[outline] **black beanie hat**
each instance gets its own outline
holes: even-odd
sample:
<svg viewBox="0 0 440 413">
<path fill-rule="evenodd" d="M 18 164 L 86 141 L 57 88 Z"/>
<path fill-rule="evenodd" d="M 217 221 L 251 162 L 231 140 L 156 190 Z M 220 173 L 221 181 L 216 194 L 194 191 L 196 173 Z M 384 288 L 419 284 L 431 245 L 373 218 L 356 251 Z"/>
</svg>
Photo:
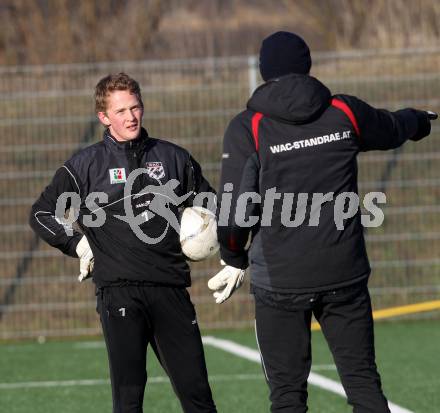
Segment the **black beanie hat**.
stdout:
<svg viewBox="0 0 440 413">
<path fill-rule="evenodd" d="M 261 76 L 265 81 L 291 73 L 308 74 L 311 67 L 311 58 L 309 48 L 303 39 L 294 33 L 279 31 L 269 36 L 263 40 L 260 51 L 260 61 L 259 65 Z"/>
</svg>

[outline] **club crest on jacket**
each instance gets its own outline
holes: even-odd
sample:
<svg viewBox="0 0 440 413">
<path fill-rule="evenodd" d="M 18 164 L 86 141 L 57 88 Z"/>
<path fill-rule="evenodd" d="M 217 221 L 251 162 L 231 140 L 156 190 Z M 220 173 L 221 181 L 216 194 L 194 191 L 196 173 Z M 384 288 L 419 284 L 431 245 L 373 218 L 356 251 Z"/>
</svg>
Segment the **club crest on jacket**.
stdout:
<svg viewBox="0 0 440 413">
<path fill-rule="evenodd" d="M 165 177 L 165 173 L 164 168 L 162 162 L 147 162 L 146 165 L 147 174 L 152 178 L 155 179 L 160 179 L 164 177 Z"/>
</svg>

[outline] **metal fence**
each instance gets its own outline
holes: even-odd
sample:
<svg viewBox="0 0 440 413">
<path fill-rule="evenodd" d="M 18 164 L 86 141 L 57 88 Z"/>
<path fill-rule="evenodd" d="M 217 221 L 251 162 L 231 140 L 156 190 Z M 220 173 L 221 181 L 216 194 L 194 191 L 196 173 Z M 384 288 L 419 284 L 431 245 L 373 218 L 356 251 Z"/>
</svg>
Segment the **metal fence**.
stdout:
<svg viewBox="0 0 440 413">
<path fill-rule="evenodd" d="M 94 86 L 100 78 L 111 72 L 125 71 L 141 83 L 145 108 L 144 123 L 152 136 L 168 139 L 187 148 L 202 165 L 206 175 L 215 186 L 218 182 L 222 135 L 229 120 L 245 107 L 246 101 L 260 81 L 255 57 L 104 63 L 0 68 L 0 126 L 2 141 L 0 148 L 0 339 L 51 336 L 98 334 L 100 330 L 96 312 L 93 283 L 77 283 L 78 262 L 49 247 L 35 237 L 27 224 L 29 209 L 59 166 L 76 150 L 101 139 L 102 130 L 94 115 L 92 95 Z M 440 298 L 440 213 L 439 128 L 434 125 L 432 137 L 419 143 L 409 143 L 396 151 L 367 153 L 359 158 L 360 191 L 383 190 L 387 196 L 384 226 L 368 231 L 367 240 L 373 271 L 370 283 L 374 306 L 379 308 Z M 314 54 L 313 74 L 321 79 L 335 93 L 353 94 L 378 107 L 393 109 L 410 106 L 440 111 L 440 49 L 367 51 Z M 214 304 L 206 285 L 207 278 L 219 269 L 217 260 L 213 259 L 193 266 L 192 298 L 196 305 L 201 326 L 208 328 L 249 326 L 253 319 L 253 303 L 245 286 L 231 300 L 220 307 Z"/>
</svg>

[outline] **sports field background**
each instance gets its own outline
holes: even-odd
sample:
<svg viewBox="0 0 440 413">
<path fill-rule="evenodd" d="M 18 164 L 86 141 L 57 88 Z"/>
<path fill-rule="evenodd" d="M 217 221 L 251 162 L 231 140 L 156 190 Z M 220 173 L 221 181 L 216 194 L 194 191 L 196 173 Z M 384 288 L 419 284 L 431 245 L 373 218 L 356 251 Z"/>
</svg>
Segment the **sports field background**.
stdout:
<svg viewBox="0 0 440 413">
<path fill-rule="evenodd" d="M 27 223 L 29 208 L 57 169 L 75 150 L 100 140 L 102 131 L 93 113 L 92 90 L 97 81 L 107 73 L 125 71 L 141 82 L 145 107 L 144 123 L 151 136 L 169 139 L 189 149 L 214 185 L 218 183 L 222 135 L 229 120 L 244 107 L 250 94 L 260 82 L 255 56 L 230 58 L 10 67 L 0 67 L 0 129 L 2 136 L 0 157 L 0 412 L 80 412 L 110 411 L 111 400 L 105 351 L 100 341 L 100 327 L 96 312 L 93 283 L 77 283 L 78 262 L 49 247 L 35 237 Z M 410 142 L 396 151 L 361 154 L 359 161 L 360 192 L 383 191 L 387 197 L 384 226 L 367 231 L 366 237 L 373 270 L 369 285 L 375 310 L 440 300 L 440 183 L 439 152 L 440 124 L 434 122 L 432 136 L 418 143 Z M 313 74 L 326 83 L 334 93 L 346 93 L 356 95 L 377 107 L 396 109 L 409 106 L 440 111 L 440 48 L 362 51 L 313 54 Z M 378 322 L 376 328 L 377 354 L 386 392 L 392 402 L 415 413 L 440 412 L 440 356 L 439 309 L 407 314 Z M 204 335 L 227 339 L 256 349 L 253 331 L 253 304 L 247 283 L 225 304 L 216 306 L 205 283 L 220 268 L 217 258 L 193 266 L 191 294 Z M 268 410 L 267 389 L 259 363 L 242 358 L 206 344 L 208 367 L 219 412 L 264 412 Z M 146 404 L 151 412 L 177 412 L 181 410 L 163 373 L 153 356 L 148 366 L 152 384 L 147 387 Z M 311 413 L 349 413 L 342 397 L 326 390 L 310 386 Z M 318 374 L 333 379 L 338 378 L 320 332 L 314 332 L 314 365 Z"/>
<path fill-rule="evenodd" d="M 205 174 L 216 187 L 218 182 L 222 135 L 229 120 L 244 107 L 250 94 L 260 82 L 256 56 L 207 59 L 9 67 L 0 67 L 0 130 L 2 137 L 0 154 L 0 339 L 72 336 L 99 334 L 100 329 L 94 312 L 95 302 L 93 283 L 77 283 L 78 263 L 37 239 L 27 224 L 29 209 L 57 168 L 76 150 L 101 139 L 102 130 L 93 112 L 92 91 L 98 79 L 110 72 L 125 71 L 141 82 L 145 107 L 144 124 L 152 136 L 169 139 L 187 148 L 202 165 Z M 440 126 L 434 122 L 432 136 L 418 143 L 410 142 L 397 151 L 363 153 L 359 160 L 360 194 L 370 191 L 386 192 L 385 220 L 383 226 L 367 231 L 367 242 L 373 269 L 370 285 L 374 307 L 378 309 L 440 299 L 440 176 L 438 143 Z M 313 54 L 313 74 L 326 83 L 334 93 L 355 94 L 375 106 L 393 109 L 410 106 L 440 111 L 440 48 L 425 49 L 381 50 Z M 193 284 L 191 291 L 203 329 L 252 326 L 253 310 L 247 284 L 222 308 L 215 306 L 206 286 L 207 279 L 219 269 L 218 257 L 193 266 Z"/>
<path fill-rule="evenodd" d="M 51 341 L 41 344 L 34 342 L 11 343 L 0 345 L 0 410 L 10 413 L 66 413 L 111 412 L 111 397 L 106 354 L 103 342 L 98 337 L 84 341 Z M 440 361 L 438 354 L 438 344 L 440 340 L 440 321 L 381 322 L 376 325 L 377 360 L 382 374 L 383 386 L 389 400 L 407 411 L 418 413 L 438 413 L 440 405 L 439 379 Z M 269 411 L 268 392 L 260 364 L 205 344 L 208 369 L 213 393 L 219 412 L 242 413 L 261 413 Z M 168 380 L 151 350 L 148 357 L 149 377 L 144 403 L 145 411 L 156 413 L 176 413 L 182 411 Z M 347 413 L 351 411 L 344 398 L 319 387 L 309 386 L 309 405 L 311 413 Z M 337 380 L 337 373 L 321 332 L 314 332 L 312 337 L 313 347 L 313 372 L 330 379 Z M 253 330 L 216 331 L 204 331 L 204 335 L 229 340 L 257 350 Z"/>
</svg>

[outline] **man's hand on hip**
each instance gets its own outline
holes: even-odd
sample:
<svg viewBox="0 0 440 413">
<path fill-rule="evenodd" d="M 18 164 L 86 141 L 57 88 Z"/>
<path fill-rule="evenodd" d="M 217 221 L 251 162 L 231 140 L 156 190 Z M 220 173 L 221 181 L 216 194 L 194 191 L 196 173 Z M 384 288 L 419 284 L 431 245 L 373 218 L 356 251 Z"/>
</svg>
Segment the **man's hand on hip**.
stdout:
<svg viewBox="0 0 440 413">
<path fill-rule="evenodd" d="M 78 281 L 81 282 L 86 279 L 90 277 L 93 270 L 94 264 L 94 260 L 93 253 L 88 242 L 87 237 L 83 236 L 77 245 L 76 250 L 77 254 L 80 259 L 80 274 L 78 277 Z"/>
</svg>

